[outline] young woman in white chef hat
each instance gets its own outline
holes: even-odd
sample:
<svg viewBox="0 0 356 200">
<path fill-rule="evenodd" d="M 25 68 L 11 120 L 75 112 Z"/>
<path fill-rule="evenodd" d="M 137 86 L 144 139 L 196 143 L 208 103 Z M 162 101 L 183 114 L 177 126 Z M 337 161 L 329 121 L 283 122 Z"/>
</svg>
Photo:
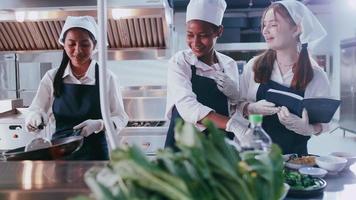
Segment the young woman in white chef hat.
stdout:
<svg viewBox="0 0 356 200">
<path fill-rule="evenodd" d="M 70 160 L 109 160 L 108 146 L 105 136 L 105 129 L 101 114 L 99 94 L 99 83 L 98 64 L 92 57 L 97 44 L 98 30 L 97 25 L 93 17 L 89 16 L 68 16 L 66 20 L 59 38 L 59 42 L 64 48 L 62 60 L 59 68 L 50 70 L 46 73 L 41 81 L 36 95 L 29 109 L 30 112 L 26 119 L 26 126 L 28 130 L 36 132 L 40 124 L 45 123 L 47 116 L 54 116 L 56 129 L 58 131 L 70 128 L 77 129 L 81 129 L 81 134 L 84 138 L 83 146 L 77 151 L 64 159 Z M 124 110 L 123 105 L 122 98 L 114 76 L 110 71 L 106 76 L 108 83 L 108 96 L 112 121 L 119 132 L 128 122 L 128 117 Z M 68 136 L 74 132 L 69 130 L 68 135 L 61 133 L 53 135 L 53 138 Z"/>
<path fill-rule="evenodd" d="M 326 35 L 325 30 L 310 10 L 303 3 L 293 0 L 285 0 L 272 3 L 264 12 L 261 20 L 262 26 L 262 33 L 268 45 L 268 50 L 256 57 L 252 59 L 247 63 L 242 77 L 240 90 L 242 102 L 239 107 L 241 112 L 246 116 L 255 113 L 264 115 L 263 123 L 263 127 L 270 136 L 273 142 L 278 144 L 282 149 L 284 154 L 290 153 L 307 154 L 307 142 L 311 135 L 319 134 L 327 129 L 327 124 L 309 124 L 308 116 L 305 109 L 301 117 L 293 114 L 285 107 L 278 108 L 272 103 L 265 100 L 267 90 L 273 89 L 291 92 L 307 98 L 318 97 L 329 97 L 330 93 L 330 86 L 325 72 L 310 57 L 308 53 L 308 45 L 312 44 L 318 41 Z"/>
<path fill-rule="evenodd" d="M 170 119 L 170 124 L 165 145 L 167 147 L 174 147 L 175 142 L 174 137 L 174 130 L 176 118 L 180 118 L 189 123 L 195 124 L 198 129 L 202 131 L 206 128 L 200 123 L 205 119 L 213 121 L 219 128 L 226 129 L 231 132 L 226 134 L 230 138 L 234 137 L 233 132 L 239 131 L 243 132 L 247 129 L 241 126 L 235 121 L 232 122 L 228 117 L 232 112 L 239 98 L 238 89 L 238 74 L 236 64 L 233 59 L 214 50 L 214 46 L 218 37 L 222 36 L 223 30 L 222 21 L 226 5 L 225 0 L 190 0 L 187 8 L 186 17 L 186 42 L 189 49 L 177 52 L 170 60 L 170 65 L 168 71 L 166 116 Z"/>
</svg>

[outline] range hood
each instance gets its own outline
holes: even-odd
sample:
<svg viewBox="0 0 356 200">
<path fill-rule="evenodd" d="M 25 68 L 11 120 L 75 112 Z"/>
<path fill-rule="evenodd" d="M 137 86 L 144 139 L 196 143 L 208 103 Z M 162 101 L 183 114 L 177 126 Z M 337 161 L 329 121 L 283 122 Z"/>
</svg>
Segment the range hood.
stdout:
<svg viewBox="0 0 356 200">
<path fill-rule="evenodd" d="M 28 51 L 37 51 L 60 50 L 62 48 L 58 42 L 58 38 L 67 16 L 74 16 L 89 15 L 95 17 L 97 16 L 96 6 L 97 0 L 67 0 L 55 1 L 33 0 L 2 0 L 0 6 L 0 51 L 13 51 L 17 52 Z M 109 51 L 127 51 L 133 54 L 145 54 L 146 51 L 150 51 L 157 55 L 164 56 L 167 50 L 170 46 L 171 27 L 173 11 L 169 6 L 166 0 L 108 0 L 107 27 L 108 33 L 108 47 Z"/>
</svg>

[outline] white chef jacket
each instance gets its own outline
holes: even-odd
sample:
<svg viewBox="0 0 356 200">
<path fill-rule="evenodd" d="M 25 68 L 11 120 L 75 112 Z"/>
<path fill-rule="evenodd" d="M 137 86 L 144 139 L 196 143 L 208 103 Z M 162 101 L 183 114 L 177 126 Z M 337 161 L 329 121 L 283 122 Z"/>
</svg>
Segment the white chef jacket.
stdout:
<svg viewBox="0 0 356 200">
<path fill-rule="evenodd" d="M 240 98 L 239 109 L 242 114 L 244 105 L 248 102 L 256 102 L 256 94 L 260 84 L 255 82 L 254 77 L 253 66 L 258 56 L 256 56 L 249 61 L 244 67 L 243 73 L 241 78 L 240 87 Z M 305 89 L 304 98 L 314 98 L 319 97 L 330 98 L 330 86 L 329 81 L 326 74 L 321 67 L 319 67 L 317 63 L 311 58 L 310 58 L 314 74 L 313 79 L 309 83 Z M 273 70 L 271 76 L 271 80 L 276 82 L 287 87 L 290 87 L 294 74 L 292 69 L 283 75 L 280 70 L 276 61 L 274 63 Z M 322 124 L 323 130 L 324 131 L 328 130 L 328 124 Z"/>
<path fill-rule="evenodd" d="M 233 59 L 216 51 L 215 52 L 219 63 L 210 66 L 198 60 L 191 50 L 190 48 L 176 53 L 169 61 L 169 65 L 167 83 L 167 94 L 166 117 L 170 120 L 172 109 L 175 105 L 180 115 L 185 121 L 196 125 L 201 130 L 205 129 L 202 125 L 197 125 L 197 122 L 207 116 L 213 109 L 206 106 L 198 102 L 196 94 L 195 94 L 192 89 L 191 79 L 192 75 L 191 67 L 193 64 L 196 68 L 196 75 L 202 76 L 214 79 L 214 77 L 217 71 L 222 71 L 237 84 L 237 89 L 239 84 L 238 77 L 238 73 L 236 63 Z M 229 113 L 234 112 L 231 108 L 232 103 L 228 100 L 229 108 Z"/>
<path fill-rule="evenodd" d="M 49 122 L 51 127 L 55 127 L 55 119 L 53 114 L 52 107 L 54 101 L 53 88 L 53 81 L 58 68 L 52 69 L 47 72 L 42 79 L 36 94 L 29 108 L 29 112 L 44 112 L 48 114 L 49 118 Z M 109 69 L 106 75 L 107 85 L 107 91 L 109 103 L 111 116 L 111 120 L 115 123 L 117 132 L 120 132 L 123 127 L 125 127 L 128 121 L 128 116 L 124 110 L 122 97 L 119 89 L 116 82 L 116 77 Z M 68 64 L 64 72 L 63 76 L 63 82 L 69 84 L 76 84 L 95 85 L 95 66 L 97 62 L 94 60 L 92 60 L 88 69 L 85 75 L 79 80 L 74 76 L 71 69 L 70 64 Z"/>
</svg>

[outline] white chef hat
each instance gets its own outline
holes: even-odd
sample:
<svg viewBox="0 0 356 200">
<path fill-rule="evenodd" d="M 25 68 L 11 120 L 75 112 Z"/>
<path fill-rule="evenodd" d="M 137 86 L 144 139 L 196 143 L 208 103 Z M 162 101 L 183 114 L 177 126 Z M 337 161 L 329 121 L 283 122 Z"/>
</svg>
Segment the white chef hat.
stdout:
<svg viewBox="0 0 356 200">
<path fill-rule="evenodd" d="M 191 20 L 201 20 L 220 26 L 222 23 L 223 16 L 226 8 L 226 4 L 225 0 L 190 0 L 190 1 L 187 7 L 186 16 L 186 22 L 190 21 Z"/>
<path fill-rule="evenodd" d="M 74 28 L 76 27 L 85 29 L 91 33 L 94 37 L 96 41 L 97 40 L 98 32 L 98 28 L 97 24 L 95 20 L 92 16 L 68 16 L 63 27 L 58 41 L 63 47 L 64 43 L 63 38 L 66 31 L 72 28 Z"/>
<path fill-rule="evenodd" d="M 301 26 L 301 33 L 299 37 L 301 44 L 306 46 L 311 43 L 314 44 L 321 40 L 323 38 L 327 35 L 326 31 L 320 23 L 314 14 L 302 3 L 298 1 L 294 0 L 285 0 L 281 1 L 273 2 L 275 3 L 280 3 L 286 8 L 293 20 L 296 24 Z"/>
</svg>

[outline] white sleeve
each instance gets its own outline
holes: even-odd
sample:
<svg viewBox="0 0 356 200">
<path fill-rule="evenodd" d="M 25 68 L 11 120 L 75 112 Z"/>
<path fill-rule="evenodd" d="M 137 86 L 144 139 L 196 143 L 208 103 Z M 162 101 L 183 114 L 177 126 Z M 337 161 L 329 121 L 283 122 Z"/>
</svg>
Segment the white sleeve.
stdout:
<svg viewBox="0 0 356 200">
<path fill-rule="evenodd" d="M 237 64 L 233 59 L 232 62 L 227 65 L 225 71 L 226 71 L 226 75 L 232 80 L 234 81 L 236 85 L 237 91 L 231 91 L 237 93 L 236 95 L 238 98 L 239 100 L 240 96 L 239 76 L 237 68 Z M 236 102 L 232 102 L 230 98 L 228 97 L 229 108 L 233 108 L 232 107 L 236 108 L 237 103 Z M 235 112 L 229 109 L 229 113 L 232 114 Z"/>
<path fill-rule="evenodd" d="M 321 68 L 318 68 L 318 66 L 315 66 L 313 72 L 314 70 L 314 76 L 312 80 L 308 85 L 305 91 L 304 99 L 305 98 L 314 98 L 319 97 L 330 98 L 330 93 L 331 95 L 330 88 L 330 84 L 326 74 Z M 329 129 L 329 123 L 322 123 L 322 132 L 328 131 Z"/>
<path fill-rule="evenodd" d="M 49 74 L 50 70 L 49 72 L 47 72 L 41 80 L 36 94 L 29 108 L 29 112 L 41 112 L 48 113 L 48 112 L 51 107 L 53 100 L 53 81 Z"/>
<path fill-rule="evenodd" d="M 169 65 L 167 81 L 167 117 L 170 118 L 169 114 L 171 109 L 175 105 L 179 113 L 184 120 L 191 123 L 196 124 L 200 120 L 207 116 L 213 109 L 210 108 L 198 102 L 196 94 L 192 91 L 191 76 L 191 69 L 189 65 L 183 61 L 183 56 L 181 56 L 181 60 L 170 59 Z"/>
<path fill-rule="evenodd" d="M 118 134 L 127 124 L 129 119 L 124 109 L 123 103 L 123 99 L 121 93 L 121 92 L 118 86 L 116 77 L 112 74 L 111 74 L 110 78 L 109 76 L 108 89 L 109 99 L 111 119 L 115 125 Z"/>
<path fill-rule="evenodd" d="M 238 108 L 241 114 L 243 112 L 243 108 L 246 104 L 247 103 L 251 101 L 255 101 L 255 99 L 251 99 L 249 96 L 249 93 L 251 78 L 252 80 L 254 75 L 253 70 L 253 65 L 255 61 L 255 58 L 254 58 L 244 65 L 243 72 L 240 81 L 240 100 L 238 104 Z"/>
</svg>

